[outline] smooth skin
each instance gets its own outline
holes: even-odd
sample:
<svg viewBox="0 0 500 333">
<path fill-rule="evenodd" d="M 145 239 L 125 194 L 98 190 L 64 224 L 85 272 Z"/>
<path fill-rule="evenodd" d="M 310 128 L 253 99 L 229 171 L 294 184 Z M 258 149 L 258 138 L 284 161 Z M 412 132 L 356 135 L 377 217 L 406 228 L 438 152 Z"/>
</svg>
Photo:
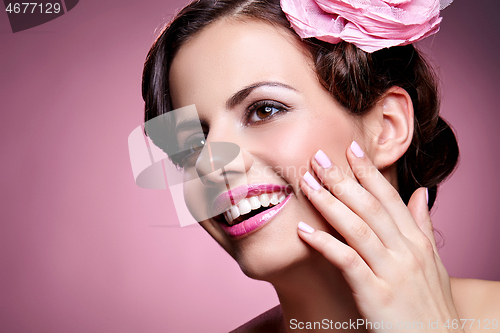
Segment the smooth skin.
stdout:
<svg viewBox="0 0 500 333">
<path fill-rule="evenodd" d="M 397 191 L 377 169 L 354 140 L 345 153 L 355 178 L 349 177 L 320 150 L 310 161 L 315 177 L 305 174 L 301 182 L 301 189 L 321 214 L 344 238 L 346 243 L 321 230 L 316 230 L 303 222 L 299 222 L 298 233 L 301 238 L 341 271 L 351 290 L 361 315 L 367 321 L 385 323 L 385 329 L 368 331 L 388 332 L 387 323 L 392 323 L 394 329 L 398 323 L 423 323 L 423 327 L 405 328 L 404 332 L 500 332 L 498 326 L 492 322 L 500 319 L 500 283 L 491 281 L 450 278 L 439 256 L 427 204 L 428 196 L 426 188 L 421 188 L 414 192 L 407 206 L 402 201 Z M 258 332 L 285 331 L 286 324 L 275 320 L 282 313 L 276 308 L 268 312 L 268 316 L 256 320 L 234 332 Z M 427 327 L 429 322 L 438 323 L 437 329 Z"/>
<path fill-rule="evenodd" d="M 363 154 L 357 143 L 353 142 L 346 154 L 356 179 L 347 177 L 334 166 L 327 169 L 323 168 L 314 159 L 311 163 L 315 173 L 325 187 L 315 190 L 304 181 L 301 187 L 313 204 L 332 225 L 347 240 L 346 244 L 321 231 L 307 232 L 299 231 L 300 237 L 324 256 L 334 265 L 340 269 L 351 289 L 361 315 L 371 322 L 391 322 L 395 327 L 398 322 L 427 322 L 438 320 L 443 324 L 447 320 L 460 319 L 454 305 L 448 275 L 438 255 L 426 202 L 426 189 L 422 188 L 416 191 L 410 200 L 408 207 L 403 203 L 394 187 L 379 173 L 367 156 Z M 335 196 L 330 193 L 326 188 L 331 188 Z M 463 332 L 458 329 L 452 331 Z"/>
<path fill-rule="evenodd" d="M 241 332 L 301 332 L 290 328 L 290 321 L 311 322 L 327 319 L 340 322 L 365 318 L 375 321 L 422 321 L 451 319 L 500 319 L 500 283 L 474 280 L 449 279 L 436 251 L 425 195 L 425 189 L 418 189 L 406 207 L 397 193 L 396 162 L 409 147 L 413 134 L 413 106 L 407 92 L 398 87 L 390 88 L 368 114 L 360 118 L 351 117 L 319 83 L 310 57 L 298 38 L 286 30 L 261 21 L 221 19 L 205 28 L 181 47 L 173 61 L 170 73 L 171 98 L 175 109 L 195 103 L 201 120 L 207 125 L 207 142 L 228 141 L 239 145 L 243 156 L 245 176 L 249 184 L 268 183 L 292 187 L 293 194 L 285 208 L 261 229 L 245 237 L 235 238 L 228 236 L 214 219 L 201 222 L 202 226 L 238 263 L 244 273 L 251 277 L 272 283 L 279 297 L 280 305 L 237 330 Z M 322 149 L 332 163 L 328 169 L 322 168 L 313 158 Z M 323 184 L 319 190 L 312 190 L 302 179 L 307 172 Z M 266 105 L 273 111 L 271 116 L 253 112 L 252 107 L 262 102 L 271 103 Z M 349 148 L 354 140 L 359 144 L 363 157 L 356 157 Z M 305 233 L 297 228 L 301 220 L 316 230 L 312 233 Z M 241 168 L 227 171 L 238 182 L 241 176 Z M 465 332 L 485 332 L 476 325 Z"/>
</svg>

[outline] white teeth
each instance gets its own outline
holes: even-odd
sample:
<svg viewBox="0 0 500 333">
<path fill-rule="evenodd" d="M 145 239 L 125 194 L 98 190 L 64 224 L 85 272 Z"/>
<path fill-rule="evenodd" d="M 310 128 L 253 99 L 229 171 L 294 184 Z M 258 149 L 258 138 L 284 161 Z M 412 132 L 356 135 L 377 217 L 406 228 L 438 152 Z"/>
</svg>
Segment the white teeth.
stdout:
<svg viewBox="0 0 500 333">
<path fill-rule="evenodd" d="M 249 213 L 252 209 L 252 208 L 249 201 L 246 199 L 244 199 L 240 201 L 237 206 L 238 206 L 239 209 L 242 216 L 243 215 Z"/>
<path fill-rule="evenodd" d="M 249 200 L 252 211 L 253 210 L 257 209 L 261 207 L 261 203 L 258 197 L 254 196 L 249 198 L 251 199 Z"/>
<path fill-rule="evenodd" d="M 268 193 L 264 193 L 259 196 L 253 196 L 249 198 L 243 199 L 236 205 L 232 205 L 230 209 L 224 213 L 224 216 L 227 222 L 227 223 L 231 224 L 237 218 L 242 215 L 247 214 L 253 210 L 259 209 L 261 207 L 267 207 L 271 204 L 276 205 L 286 199 L 286 194 L 282 194 L 278 197 L 278 193 L 272 193 L 270 197 Z"/>
<path fill-rule="evenodd" d="M 231 221 L 237 218 L 241 215 L 240 212 L 239 208 L 237 206 L 233 205 L 232 205 L 230 210 L 231 218 L 233 218 L 229 221 Z"/>
<path fill-rule="evenodd" d="M 261 194 L 259 197 L 260 202 L 263 207 L 268 207 L 270 203 L 270 201 L 269 197 L 267 193 L 263 193 L 265 194 Z"/>
<path fill-rule="evenodd" d="M 278 204 L 279 203 L 277 194 L 275 193 L 273 193 L 270 199 L 270 203 L 274 205 Z"/>
</svg>

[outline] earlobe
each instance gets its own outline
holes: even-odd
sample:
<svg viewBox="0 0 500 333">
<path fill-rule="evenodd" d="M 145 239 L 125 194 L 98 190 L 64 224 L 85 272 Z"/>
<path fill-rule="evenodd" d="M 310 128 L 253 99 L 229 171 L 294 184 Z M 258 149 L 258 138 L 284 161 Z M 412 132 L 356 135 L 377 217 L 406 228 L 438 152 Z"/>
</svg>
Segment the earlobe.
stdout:
<svg viewBox="0 0 500 333">
<path fill-rule="evenodd" d="M 405 90 L 399 87 L 392 87 L 385 93 L 383 97 L 368 114 L 365 120 L 365 125 L 369 125 L 372 135 L 369 146 L 370 145 L 371 158 L 375 165 L 380 169 L 387 167 L 395 163 L 406 151 L 411 143 L 413 137 L 414 115 L 413 104 L 410 96 Z"/>
</svg>

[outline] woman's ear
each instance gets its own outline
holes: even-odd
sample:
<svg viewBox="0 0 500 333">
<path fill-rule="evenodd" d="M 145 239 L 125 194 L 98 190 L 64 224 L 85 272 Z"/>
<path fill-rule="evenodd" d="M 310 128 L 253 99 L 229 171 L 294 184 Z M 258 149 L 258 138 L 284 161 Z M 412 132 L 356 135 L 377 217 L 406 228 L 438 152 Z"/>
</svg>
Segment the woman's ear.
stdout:
<svg viewBox="0 0 500 333">
<path fill-rule="evenodd" d="M 367 151 L 374 164 L 378 169 L 382 169 L 394 164 L 407 150 L 413 138 L 414 122 L 414 113 L 412 101 L 407 91 L 400 87 L 394 86 L 387 90 L 382 99 L 378 101 L 371 111 L 363 117 L 363 124 L 367 132 L 367 141 L 366 143 Z"/>
</svg>

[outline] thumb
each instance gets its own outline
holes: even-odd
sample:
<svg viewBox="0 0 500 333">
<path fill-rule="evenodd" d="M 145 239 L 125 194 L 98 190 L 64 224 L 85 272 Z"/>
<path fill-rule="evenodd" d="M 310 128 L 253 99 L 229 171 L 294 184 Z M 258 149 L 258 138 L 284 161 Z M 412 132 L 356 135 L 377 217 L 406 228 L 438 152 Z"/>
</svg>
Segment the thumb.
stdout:
<svg viewBox="0 0 500 333">
<path fill-rule="evenodd" d="M 411 197 L 409 201 L 407 206 L 416 223 L 424 234 L 426 235 L 431 242 L 436 253 L 437 253 L 436 241 L 435 240 L 433 227 L 429 213 L 427 200 L 428 196 L 427 188 L 421 187 L 414 192 Z"/>
</svg>

